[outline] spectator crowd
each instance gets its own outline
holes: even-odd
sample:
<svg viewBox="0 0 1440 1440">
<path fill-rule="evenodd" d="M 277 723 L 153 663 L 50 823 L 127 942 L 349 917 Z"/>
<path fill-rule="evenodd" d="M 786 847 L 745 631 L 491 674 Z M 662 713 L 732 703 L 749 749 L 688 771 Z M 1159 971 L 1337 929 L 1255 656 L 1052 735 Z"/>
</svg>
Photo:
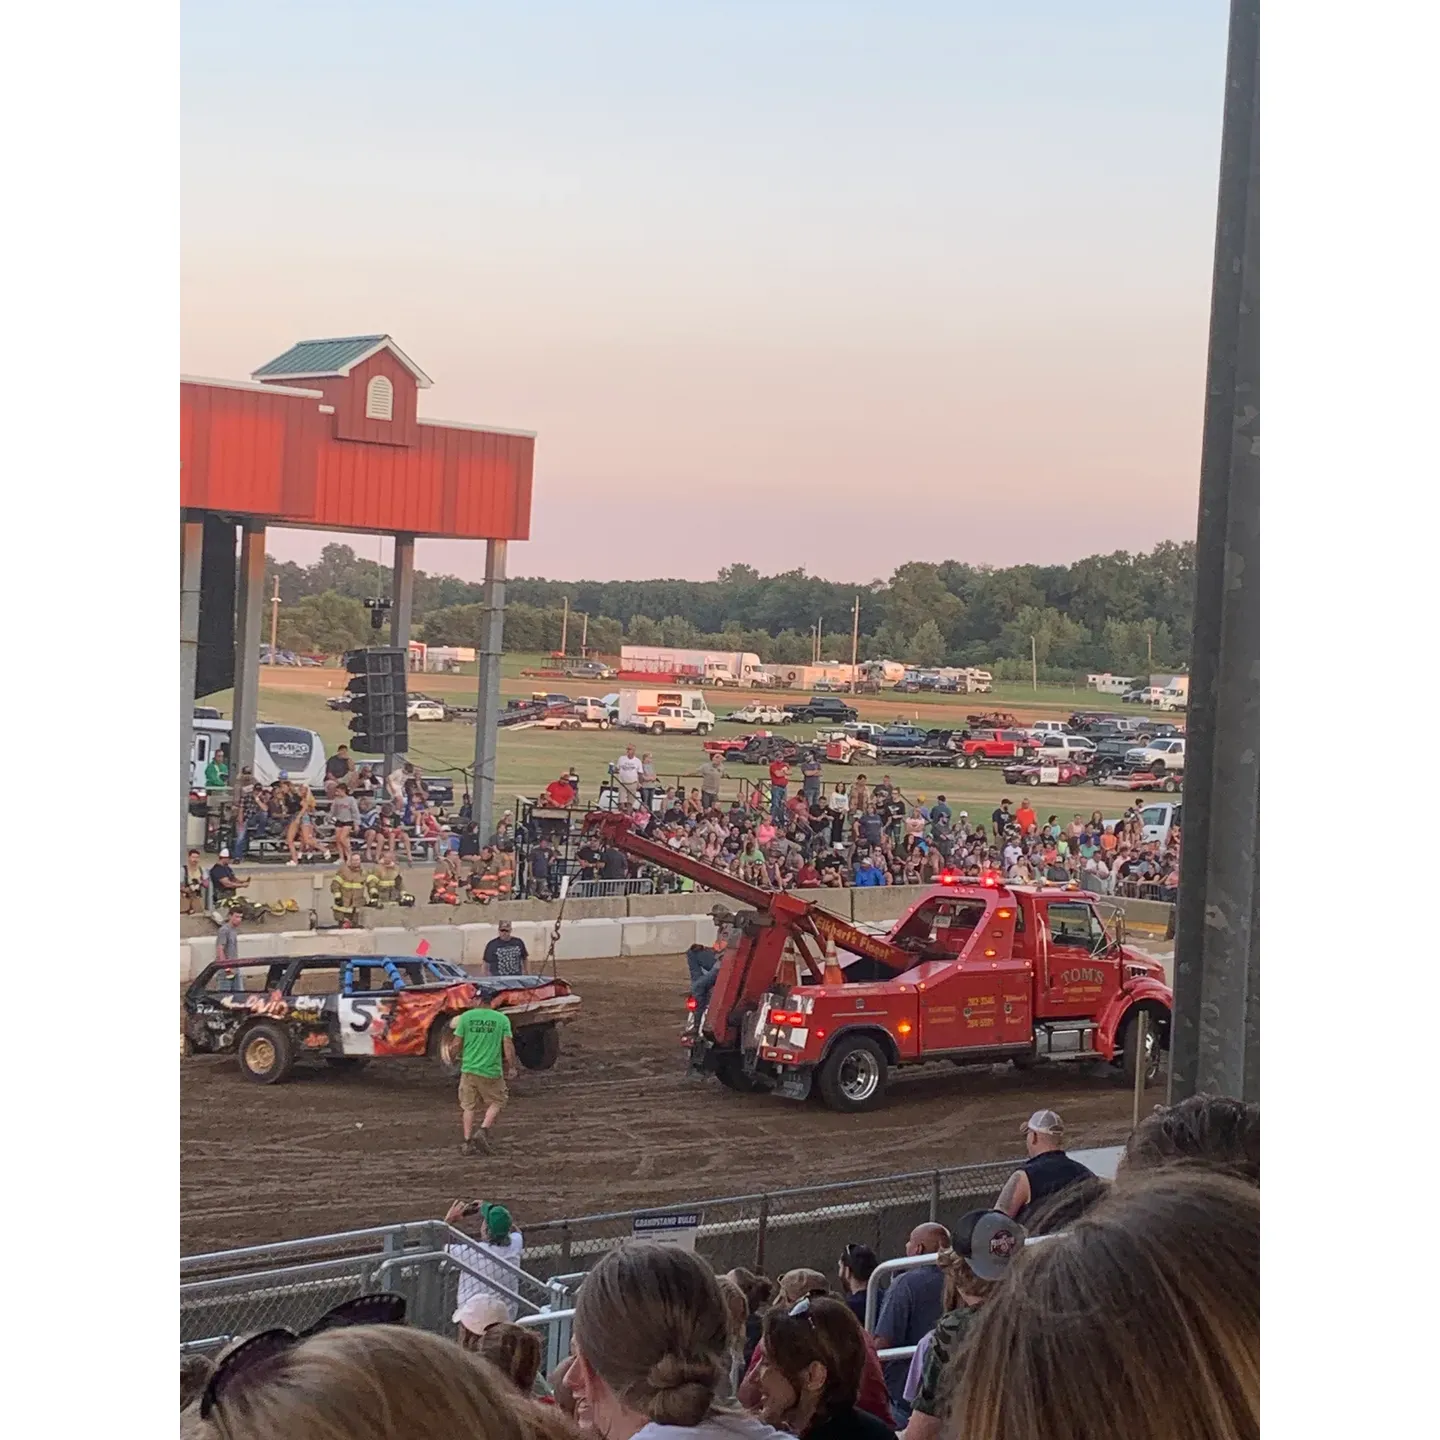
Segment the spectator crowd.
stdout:
<svg viewBox="0 0 1440 1440">
<path fill-rule="evenodd" d="M 1027 1157 L 992 1209 L 920 1226 L 911 1234 L 906 1253 L 923 1262 L 898 1272 L 868 1330 L 865 1292 L 878 1260 L 867 1246 L 847 1244 L 832 1271 L 794 1269 L 775 1281 L 740 1268 L 722 1275 L 684 1248 L 632 1243 L 604 1253 L 585 1277 L 575 1300 L 571 1351 L 548 1376 L 541 1374 L 539 1334 L 473 1280 L 457 1304 L 454 1339 L 406 1328 L 402 1297 L 379 1293 L 343 1303 L 299 1335 L 278 1328 L 231 1343 L 216 1361 L 188 1356 L 181 1365 L 181 1436 L 202 1440 L 452 1440 L 459 1435 L 499 1440 L 912 1440 L 1074 1440 L 1101 1435 L 1120 1440 L 1257 1440 L 1259 1433 L 1259 1112 L 1242 1102 L 1198 1096 L 1148 1116 L 1130 1137 L 1115 1182 L 1100 1181 L 1063 1152 L 1063 1127 L 1053 1111 L 1039 1111 L 1027 1125 Z M 455 1202 L 447 1220 L 473 1223 L 482 1263 L 521 1248 L 508 1211 L 498 1206 Z M 883 1359 L 881 1352 L 903 1347 L 914 1354 Z"/>
<path fill-rule="evenodd" d="M 1017 808 L 1005 797 L 987 818 L 951 804 L 945 795 L 907 795 L 888 773 L 872 784 L 865 773 L 826 788 L 818 759 L 796 768 L 781 760 L 770 764 L 768 780 L 722 804 L 723 760 L 710 755 L 700 770 L 698 787 L 658 787 L 649 760 L 629 747 L 616 765 L 613 807 L 629 810 L 638 831 L 659 842 L 753 884 L 772 889 L 933 884 L 943 873 L 972 879 L 990 871 L 1013 883 L 1065 885 L 1103 894 L 1174 900 L 1179 881 L 1179 827 L 1159 840 L 1147 840 L 1139 804 L 1129 804 L 1118 819 L 1107 821 L 1099 810 L 1064 821 L 1053 812 L 1042 819 L 1026 798 Z M 597 849 L 582 847 L 578 855 L 580 880 L 621 880 L 649 873 L 642 864 L 619 865 Z"/>
</svg>

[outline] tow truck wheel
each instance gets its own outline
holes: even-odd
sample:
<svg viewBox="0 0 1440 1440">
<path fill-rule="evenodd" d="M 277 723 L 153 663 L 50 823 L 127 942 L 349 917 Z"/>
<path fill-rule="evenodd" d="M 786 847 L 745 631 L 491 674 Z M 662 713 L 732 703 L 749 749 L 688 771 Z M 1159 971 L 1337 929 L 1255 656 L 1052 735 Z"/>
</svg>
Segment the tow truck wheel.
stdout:
<svg viewBox="0 0 1440 1440">
<path fill-rule="evenodd" d="M 463 1045 L 461 1041 L 451 1028 L 449 1016 L 442 1016 L 432 1024 L 427 1041 L 427 1057 L 436 1063 L 447 1077 L 454 1077 L 459 1075 Z"/>
<path fill-rule="evenodd" d="M 547 1070 L 553 1067 L 558 1059 L 561 1047 L 559 1029 L 554 1023 L 545 1025 L 525 1027 L 515 1032 L 513 1041 L 517 1057 L 521 1065 L 530 1070 Z"/>
<path fill-rule="evenodd" d="M 1145 1055 L 1145 1077 L 1144 1084 L 1147 1088 L 1155 1083 L 1160 1075 L 1163 1051 L 1157 1031 L 1157 1016 L 1152 1012 L 1147 1012 Z M 1126 1084 L 1133 1087 L 1140 1062 L 1137 1055 L 1138 1026 L 1133 1015 L 1126 1025 L 1122 1043 L 1122 1057 L 1121 1068 Z"/>
<path fill-rule="evenodd" d="M 821 1066 L 818 1077 L 819 1090 L 826 1107 L 843 1112 L 854 1112 L 876 1108 L 883 1103 L 888 1077 L 888 1063 L 878 1044 L 867 1036 L 860 1035 L 839 1041 Z"/>
<path fill-rule="evenodd" d="M 597 728 L 602 731 L 608 730 L 610 723 L 608 719 L 602 719 L 597 722 Z"/>
<path fill-rule="evenodd" d="M 979 768 L 980 764 L 980 759 L 978 754 L 972 754 L 966 757 L 965 763 L 966 767 L 973 770 Z"/>
<path fill-rule="evenodd" d="M 1179 787 L 1174 777 L 1166 777 L 1162 784 L 1161 788 L 1164 793 L 1175 793 Z"/>
<path fill-rule="evenodd" d="M 650 727 L 650 733 L 657 735 L 663 735 L 665 732 L 664 724 L 657 722 Z"/>
<path fill-rule="evenodd" d="M 240 1042 L 237 1057 L 242 1074 L 251 1081 L 262 1084 L 278 1083 L 289 1076 L 295 1061 L 294 1047 L 290 1035 L 283 1027 L 269 1022 L 260 1022 L 247 1031 Z"/>
</svg>

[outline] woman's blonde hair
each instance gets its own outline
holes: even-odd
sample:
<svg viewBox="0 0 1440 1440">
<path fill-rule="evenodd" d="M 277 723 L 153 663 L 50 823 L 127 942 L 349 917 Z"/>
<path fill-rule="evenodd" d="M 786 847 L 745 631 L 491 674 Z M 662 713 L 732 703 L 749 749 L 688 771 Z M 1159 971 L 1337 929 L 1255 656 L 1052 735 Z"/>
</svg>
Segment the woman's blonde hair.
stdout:
<svg viewBox="0 0 1440 1440">
<path fill-rule="evenodd" d="M 937 1252 L 936 1263 L 944 1278 L 942 1297 L 942 1310 L 947 1313 L 961 1307 L 964 1295 L 979 1300 L 987 1299 L 996 1282 L 984 1280 L 976 1275 L 967 1258 L 953 1248 L 943 1247 Z"/>
<path fill-rule="evenodd" d="M 397 1325 L 371 1325 L 331 1329 L 305 1340 L 260 1365 L 254 1375 L 239 1375 L 226 1387 L 207 1420 L 199 1420 L 196 1406 L 183 1417 L 182 1434 L 195 1440 L 378 1440 L 454 1440 L 458 1435 L 483 1436 L 485 1440 L 533 1440 L 535 1430 L 521 1402 L 494 1368 L 441 1337 Z"/>
<path fill-rule="evenodd" d="M 1259 1191 L 1228 1174 L 1168 1168 L 1118 1188 L 1065 1233 L 1027 1247 L 980 1313 L 956 1364 L 949 1432 L 973 1440 L 1073 1440 L 1102 1434 L 1117 1440 L 1252 1440 L 1259 1435 Z"/>
<path fill-rule="evenodd" d="M 635 1245 L 609 1251 L 587 1275 L 577 1296 L 573 1327 L 576 1349 L 626 1408 L 662 1425 L 695 1426 L 717 1407 L 717 1391 L 729 1372 L 729 1318 L 715 1275 L 689 1251 L 653 1245 Z"/>
<path fill-rule="evenodd" d="M 737 1350 L 744 1345 L 749 1308 L 745 1294 L 737 1283 L 727 1275 L 719 1275 L 716 1282 L 727 1311 L 729 1345 L 731 1350 Z"/>
</svg>

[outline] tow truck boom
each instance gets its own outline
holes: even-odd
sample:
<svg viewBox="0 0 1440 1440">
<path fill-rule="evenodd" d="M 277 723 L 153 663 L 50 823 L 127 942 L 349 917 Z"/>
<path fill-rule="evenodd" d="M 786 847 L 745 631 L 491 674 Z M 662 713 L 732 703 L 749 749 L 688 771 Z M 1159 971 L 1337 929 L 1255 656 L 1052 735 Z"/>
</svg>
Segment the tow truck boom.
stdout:
<svg viewBox="0 0 1440 1440">
<path fill-rule="evenodd" d="M 610 811 L 595 811 L 586 816 L 585 831 L 599 836 L 623 852 L 694 880 L 696 884 L 739 901 L 790 932 L 799 952 L 818 979 L 824 972 L 824 951 L 827 940 L 839 950 L 871 960 L 897 975 L 915 963 L 916 954 L 868 933 L 817 905 L 792 894 L 762 889 L 720 869 L 636 833 L 625 813 Z M 817 943 L 815 953 L 804 943 L 807 939 Z"/>
</svg>

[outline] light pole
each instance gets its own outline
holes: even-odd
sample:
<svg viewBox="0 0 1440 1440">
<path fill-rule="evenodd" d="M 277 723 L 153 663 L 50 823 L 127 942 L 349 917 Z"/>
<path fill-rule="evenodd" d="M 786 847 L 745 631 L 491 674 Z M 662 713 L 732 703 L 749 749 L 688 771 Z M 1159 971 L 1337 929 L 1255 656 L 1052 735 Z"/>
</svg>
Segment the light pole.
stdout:
<svg viewBox="0 0 1440 1440">
<path fill-rule="evenodd" d="M 1038 692 L 1038 673 L 1037 654 L 1036 637 L 1032 632 L 1031 637 L 1032 661 L 1032 691 Z"/>
<path fill-rule="evenodd" d="M 274 591 L 271 599 L 272 615 L 270 641 L 271 660 L 273 665 L 277 646 L 278 622 L 278 611 L 280 604 L 280 589 L 277 575 L 274 579 Z"/>
<path fill-rule="evenodd" d="M 852 695 L 856 692 L 858 677 L 858 629 L 859 623 L 860 601 L 857 593 L 854 604 L 854 612 L 852 626 L 851 690 Z"/>
</svg>

